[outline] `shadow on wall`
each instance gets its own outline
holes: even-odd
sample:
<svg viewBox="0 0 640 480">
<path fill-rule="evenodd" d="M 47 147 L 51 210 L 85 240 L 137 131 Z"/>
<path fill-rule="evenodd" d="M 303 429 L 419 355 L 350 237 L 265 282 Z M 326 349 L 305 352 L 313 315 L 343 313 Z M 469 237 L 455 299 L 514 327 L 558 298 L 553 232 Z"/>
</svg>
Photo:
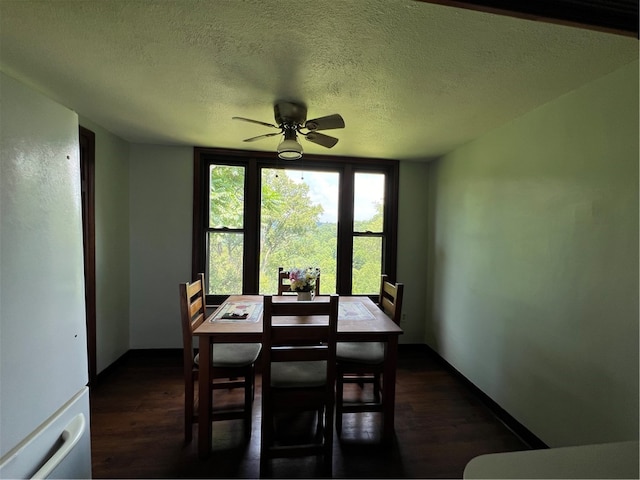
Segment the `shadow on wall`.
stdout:
<svg viewBox="0 0 640 480">
<path fill-rule="evenodd" d="M 425 328 L 424 339 L 426 344 L 438 352 L 440 345 L 438 340 L 441 338 L 441 318 L 435 307 L 436 292 L 442 283 L 441 277 L 445 260 L 445 253 L 443 249 L 436 250 L 436 241 L 435 230 L 437 222 L 437 180 L 438 164 L 439 160 L 434 160 L 429 163 L 427 179 L 427 197 L 428 201 L 427 208 L 427 274 L 425 318 Z"/>
</svg>

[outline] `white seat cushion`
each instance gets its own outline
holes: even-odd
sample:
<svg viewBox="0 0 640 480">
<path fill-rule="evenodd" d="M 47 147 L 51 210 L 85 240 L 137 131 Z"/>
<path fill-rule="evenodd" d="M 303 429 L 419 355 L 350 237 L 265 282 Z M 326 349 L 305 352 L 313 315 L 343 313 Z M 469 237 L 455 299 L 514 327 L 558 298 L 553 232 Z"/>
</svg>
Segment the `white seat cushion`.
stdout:
<svg viewBox="0 0 640 480">
<path fill-rule="evenodd" d="M 271 386 L 275 388 L 292 388 L 315 387 L 326 385 L 326 361 L 308 361 L 306 362 L 275 362 L 271 364 Z"/>
<path fill-rule="evenodd" d="M 214 367 L 241 367 L 249 365 L 255 362 L 261 350 L 261 343 L 241 343 L 237 344 L 215 343 L 213 347 L 212 363 Z M 199 353 L 194 359 L 195 364 L 199 364 Z"/>
<path fill-rule="evenodd" d="M 384 360 L 385 347 L 383 342 L 337 342 L 336 355 L 338 361 L 355 363 L 376 364 L 381 364 Z"/>
</svg>

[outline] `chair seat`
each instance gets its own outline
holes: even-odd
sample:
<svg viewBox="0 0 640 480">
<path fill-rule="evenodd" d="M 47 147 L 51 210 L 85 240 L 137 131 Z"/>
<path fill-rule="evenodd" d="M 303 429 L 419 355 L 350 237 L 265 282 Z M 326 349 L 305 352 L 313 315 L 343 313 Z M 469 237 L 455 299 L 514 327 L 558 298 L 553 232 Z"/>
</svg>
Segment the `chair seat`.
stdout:
<svg viewBox="0 0 640 480">
<path fill-rule="evenodd" d="M 336 357 L 338 362 L 348 362 L 370 364 L 378 364 L 383 363 L 385 354 L 385 347 L 383 342 L 338 342 L 336 349 Z"/>
<path fill-rule="evenodd" d="M 222 344 L 214 344 L 212 356 L 212 365 L 215 367 L 240 367 L 250 365 L 256 361 L 261 351 L 261 343 L 256 343 Z M 197 354 L 194 359 L 195 364 L 199 365 L 199 354 Z"/>
<path fill-rule="evenodd" d="M 303 362 L 280 362 L 272 363 L 271 372 L 271 386 L 275 388 L 303 388 L 323 386 L 326 382 L 326 361 L 320 361 L 310 362 L 307 361 Z"/>
</svg>

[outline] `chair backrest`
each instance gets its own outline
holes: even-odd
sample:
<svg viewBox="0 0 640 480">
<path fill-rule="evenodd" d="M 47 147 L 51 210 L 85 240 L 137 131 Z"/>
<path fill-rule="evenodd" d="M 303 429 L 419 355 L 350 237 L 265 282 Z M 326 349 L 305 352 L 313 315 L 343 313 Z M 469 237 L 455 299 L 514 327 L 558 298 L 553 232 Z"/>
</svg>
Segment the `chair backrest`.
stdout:
<svg viewBox="0 0 640 480">
<path fill-rule="evenodd" d="M 395 323 L 399 325 L 401 320 L 402 311 L 403 291 L 404 287 L 403 283 L 399 283 L 393 284 L 387 281 L 388 276 L 384 273 L 381 277 L 381 283 L 379 299 L 379 306 Z"/>
<path fill-rule="evenodd" d="M 185 361 L 185 365 L 188 358 L 191 363 L 193 360 L 193 344 L 192 346 L 193 331 L 206 319 L 206 299 L 204 274 L 200 273 L 195 281 L 191 283 L 182 283 L 179 285 L 180 293 L 181 317 L 183 340 L 183 346 Z"/>
<path fill-rule="evenodd" d="M 332 390 L 335 381 L 336 347 L 338 312 L 338 295 L 330 295 L 327 301 L 297 302 L 273 302 L 271 296 L 264 296 L 263 315 L 263 347 L 262 351 L 263 359 L 263 388 L 271 383 L 271 363 L 277 362 L 327 361 L 327 384 Z M 277 317 L 294 317 L 299 317 L 292 321 L 284 320 L 278 321 Z"/>
<path fill-rule="evenodd" d="M 287 292 L 291 292 L 290 285 L 289 275 L 289 271 L 285 271 L 282 267 L 278 267 L 278 295 L 282 295 Z M 316 296 L 320 295 L 320 276 L 319 274 L 316 280 L 314 292 Z"/>
</svg>

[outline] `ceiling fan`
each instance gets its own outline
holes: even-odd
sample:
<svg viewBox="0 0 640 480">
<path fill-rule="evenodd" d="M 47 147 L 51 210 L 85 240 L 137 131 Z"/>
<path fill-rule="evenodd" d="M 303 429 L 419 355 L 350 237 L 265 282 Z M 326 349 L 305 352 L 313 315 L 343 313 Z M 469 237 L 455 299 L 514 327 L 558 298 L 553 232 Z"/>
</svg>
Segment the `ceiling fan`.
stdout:
<svg viewBox="0 0 640 480">
<path fill-rule="evenodd" d="M 318 130 L 324 130 L 344 128 L 345 124 L 343 118 L 338 114 L 306 120 L 307 110 L 306 105 L 290 102 L 279 102 L 274 105 L 275 124 L 234 116 L 232 119 L 245 121 L 277 129 L 280 132 L 269 133 L 245 139 L 246 143 L 273 136 L 283 135 L 283 139 L 277 149 L 279 158 L 287 160 L 295 160 L 302 157 L 303 149 L 297 139 L 297 134 L 304 136 L 307 140 L 327 148 L 331 148 L 337 144 L 338 139 L 318 132 Z"/>
</svg>

